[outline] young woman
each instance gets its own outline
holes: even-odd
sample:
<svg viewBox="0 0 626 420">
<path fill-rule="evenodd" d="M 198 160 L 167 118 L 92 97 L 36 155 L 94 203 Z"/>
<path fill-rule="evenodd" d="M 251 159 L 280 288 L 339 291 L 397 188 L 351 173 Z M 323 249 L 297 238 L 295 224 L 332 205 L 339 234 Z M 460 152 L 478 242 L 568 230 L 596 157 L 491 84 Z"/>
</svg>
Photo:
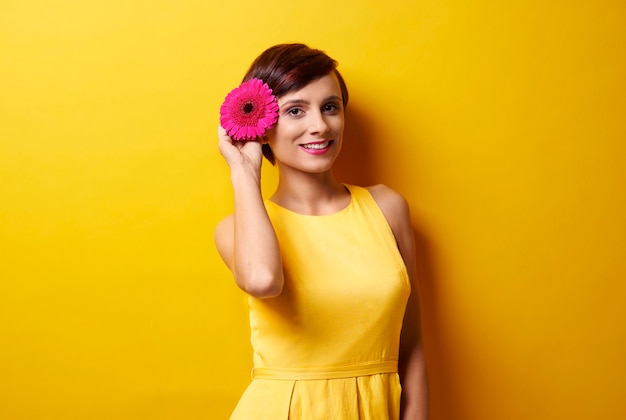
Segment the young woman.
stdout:
<svg viewBox="0 0 626 420">
<path fill-rule="evenodd" d="M 407 203 L 403 197 L 384 185 L 362 187 L 342 184 L 334 178 L 332 168 L 343 143 L 344 113 L 348 100 L 346 85 L 336 68 L 337 63 L 321 51 L 299 44 L 281 44 L 267 49 L 253 63 L 243 81 L 257 78 L 268 84 L 278 101 L 279 115 L 276 125 L 256 141 L 233 141 L 222 127 L 218 129 L 219 149 L 229 166 L 234 194 L 234 214 L 227 217 L 215 228 L 215 241 L 219 253 L 232 272 L 237 285 L 248 294 L 254 362 L 252 381 L 233 412 L 231 419 L 372 419 L 428 419 L 428 397 L 426 371 L 420 333 L 419 300 L 414 282 L 416 273 L 413 234 Z M 261 195 L 260 173 L 263 155 L 278 168 L 279 180 L 276 192 L 266 201 Z"/>
</svg>

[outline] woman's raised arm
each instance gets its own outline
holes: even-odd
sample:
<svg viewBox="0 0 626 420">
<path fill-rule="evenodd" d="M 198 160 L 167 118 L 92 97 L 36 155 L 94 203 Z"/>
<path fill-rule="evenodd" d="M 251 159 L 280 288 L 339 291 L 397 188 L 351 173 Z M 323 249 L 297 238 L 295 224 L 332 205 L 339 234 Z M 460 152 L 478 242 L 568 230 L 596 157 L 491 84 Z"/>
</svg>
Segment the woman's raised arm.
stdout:
<svg viewBox="0 0 626 420">
<path fill-rule="evenodd" d="M 223 128 L 218 127 L 219 149 L 229 166 L 234 196 L 234 213 L 223 220 L 216 226 L 214 238 L 219 254 L 230 269 L 238 286 L 250 295 L 261 298 L 275 297 L 282 292 L 284 281 L 282 261 L 276 235 L 265 208 L 261 192 L 260 177 L 262 158 L 261 144 L 257 141 L 235 142 L 228 136 Z"/>
</svg>

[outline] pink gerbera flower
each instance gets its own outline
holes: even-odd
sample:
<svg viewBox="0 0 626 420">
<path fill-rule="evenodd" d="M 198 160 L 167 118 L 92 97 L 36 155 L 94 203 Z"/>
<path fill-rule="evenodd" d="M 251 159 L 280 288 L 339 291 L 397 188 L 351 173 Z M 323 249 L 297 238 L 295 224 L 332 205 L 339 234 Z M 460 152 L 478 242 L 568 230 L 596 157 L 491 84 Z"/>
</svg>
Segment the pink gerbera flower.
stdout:
<svg viewBox="0 0 626 420">
<path fill-rule="evenodd" d="M 254 140 L 264 135 L 278 120 L 278 102 L 268 85 L 261 80 L 255 78 L 243 83 L 238 87 L 229 92 L 220 108 L 220 124 L 234 141 L 245 141 Z"/>
</svg>

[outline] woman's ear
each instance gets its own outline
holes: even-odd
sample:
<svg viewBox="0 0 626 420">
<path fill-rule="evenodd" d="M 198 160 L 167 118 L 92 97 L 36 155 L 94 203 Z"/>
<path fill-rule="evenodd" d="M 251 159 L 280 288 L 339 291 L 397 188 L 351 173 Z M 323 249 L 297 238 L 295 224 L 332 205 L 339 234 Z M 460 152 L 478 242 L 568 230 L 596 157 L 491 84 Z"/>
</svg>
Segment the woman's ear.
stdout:
<svg viewBox="0 0 626 420">
<path fill-rule="evenodd" d="M 261 137 L 260 136 L 259 142 L 262 144 L 267 144 L 269 141 L 267 136 L 265 135 Z"/>
</svg>

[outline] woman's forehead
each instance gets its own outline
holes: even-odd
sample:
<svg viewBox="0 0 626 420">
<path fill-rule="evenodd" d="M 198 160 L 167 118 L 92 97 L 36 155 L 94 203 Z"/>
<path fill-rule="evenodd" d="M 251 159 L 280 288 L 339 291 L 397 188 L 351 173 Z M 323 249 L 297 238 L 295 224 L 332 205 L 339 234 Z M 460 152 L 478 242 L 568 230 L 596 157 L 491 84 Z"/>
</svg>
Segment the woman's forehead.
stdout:
<svg viewBox="0 0 626 420">
<path fill-rule="evenodd" d="M 279 102 L 282 103 L 289 101 L 308 101 L 316 99 L 321 99 L 334 96 L 341 98 L 341 89 L 336 76 L 332 72 L 320 78 L 314 80 L 302 88 L 285 94 L 278 98 Z"/>
</svg>

